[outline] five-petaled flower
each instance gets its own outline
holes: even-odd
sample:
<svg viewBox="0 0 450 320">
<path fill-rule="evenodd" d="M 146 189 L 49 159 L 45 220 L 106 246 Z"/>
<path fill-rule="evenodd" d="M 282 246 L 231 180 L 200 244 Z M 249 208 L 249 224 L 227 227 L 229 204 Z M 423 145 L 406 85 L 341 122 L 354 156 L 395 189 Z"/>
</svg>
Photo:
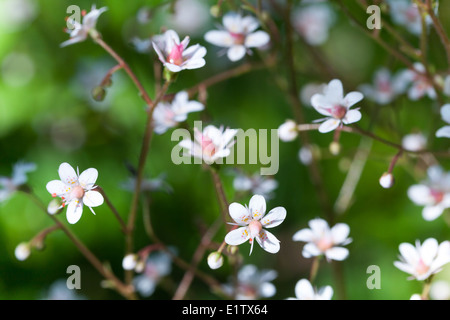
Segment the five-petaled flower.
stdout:
<svg viewBox="0 0 450 320">
<path fill-rule="evenodd" d="M 331 300 L 334 292 L 331 286 L 327 286 L 319 288 L 318 290 L 314 288 L 311 284 L 309 280 L 305 279 L 300 279 L 296 284 L 295 288 L 295 292 L 296 298 L 289 298 L 286 300 Z"/>
<path fill-rule="evenodd" d="M 415 246 L 409 243 L 402 243 L 399 245 L 399 249 L 401 256 L 399 257 L 400 261 L 395 261 L 394 264 L 397 268 L 412 275 L 409 279 L 416 279 L 420 281 L 428 279 L 432 275 L 440 272 L 444 265 L 450 262 L 450 241 L 445 241 L 440 244 L 439 245 L 437 240 L 433 238 L 429 238 L 424 241 L 422 245 L 417 240 Z"/>
<path fill-rule="evenodd" d="M 254 195 L 250 200 L 248 207 L 235 202 L 229 205 L 229 214 L 236 223 L 230 223 L 238 226 L 238 228 L 231 231 L 225 236 L 225 242 L 230 245 L 239 245 L 249 240 L 251 244 L 250 254 L 252 253 L 253 245 L 255 239 L 264 250 L 270 253 L 277 253 L 280 249 L 280 245 L 279 241 L 274 235 L 262 228 L 272 228 L 281 224 L 284 220 L 286 216 L 286 209 L 283 207 L 277 207 L 271 210 L 265 216 L 266 208 L 266 202 L 263 196 L 259 195 Z"/>
<path fill-rule="evenodd" d="M 164 34 L 153 36 L 152 43 L 153 47 L 163 65 L 171 72 L 179 72 L 185 69 L 195 69 L 203 67 L 205 64 L 204 56 L 206 55 L 206 48 L 198 44 L 188 47 L 190 39 L 187 35 L 180 43 L 180 39 L 177 33 L 173 30 L 167 30 Z"/>
<path fill-rule="evenodd" d="M 80 23 L 74 19 L 70 19 L 69 23 L 74 27 L 70 32 L 70 39 L 60 44 L 61 47 L 63 47 L 80 42 L 86 40 L 90 32 L 95 29 L 97 21 L 100 15 L 108 9 L 105 6 L 97 10 L 95 5 L 93 5 L 90 12 L 84 15 L 82 23 Z"/>
<path fill-rule="evenodd" d="M 322 119 L 316 120 L 316 122 L 325 121 L 320 125 L 319 130 L 322 134 L 334 130 L 340 126 L 350 124 L 358 121 L 361 119 L 361 115 L 360 111 L 356 109 L 351 110 L 349 108 L 363 99 L 363 94 L 357 91 L 350 92 L 344 98 L 343 86 L 341 80 L 335 79 L 328 83 L 323 92 L 323 94 L 316 94 L 311 97 L 311 105 L 320 113 L 327 117 Z"/>
<path fill-rule="evenodd" d="M 66 214 L 68 222 L 72 224 L 76 223 L 81 217 L 83 209 L 83 204 L 87 206 L 95 214 L 92 208 L 102 205 L 104 201 L 102 193 L 92 190 L 96 188 L 95 183 L 98 176 L 98 171 L 94 168 L 90 168 L 84 171 L 80 174 L 75 172 L 74 168 L 67 163 L 62 163 L 59 167 L 58 172 L 61 180 L 53 180 L 47 183 L 46 187 L 49 193 L 54 197 L 60 197 L 62 201 L 62 207 L 68 206 Z"/>
<path fill-rule="evenodd" d="M 330 229 L 329 225 L 325 220 L 318 218 L 309 221 L 309 228 L 302 229 L 296 232 L 293 236 L 293 241 L 297 241 L 308 242 L 304 245 L 302 253 L 305 258 L 309 258 L 315 256 L 325 255 L 328 261 L 333 260 L 341 261 L 347 258 L 349 252 L 347 248 L 341 247 L 348 244 L 353 240 L 348 237 L 350 230 L 349 225 L 342 223 L 338 223 Z"/>
<path fill-rule="evenodd" d="M 250 48 L 264 47 L 270 40 L 269 35 L 264 31 L 254 31 L 259 27 L 259 23 L 257 19 L 251 16 L 246 16 L 244 17 L 237 13 L 231 12 L 224 15 L 223 22 L 224 30 L 214 30 L 208 31 L 205 35 L 205 40 L 216 46 L 228 48 L 227 53 L 228 58 L 232 61 L 237 61 L 243 58 Z"/>
</svg>

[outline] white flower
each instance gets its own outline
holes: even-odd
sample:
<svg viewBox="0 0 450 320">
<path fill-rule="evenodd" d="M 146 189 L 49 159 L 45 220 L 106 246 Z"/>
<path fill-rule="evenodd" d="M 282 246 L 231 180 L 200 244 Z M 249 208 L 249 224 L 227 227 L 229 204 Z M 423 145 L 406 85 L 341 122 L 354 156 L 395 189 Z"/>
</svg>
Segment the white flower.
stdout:
<svg viewBox="0 0 450 320">
<path fill-rule="evenodd" d="M 270 253 L 277 253 L 280 249 L 280 245 L 279 241 L 274 235 L 262 228 L 272 228 L 281 224 L 284 220 L 286 216 L 286 209 L 282 207 L 277 207 L 269 211 L 267 215 L 265 215 L 266 209 L 266 202 L 263 196 L 259 195 L 254 195 L 250 200 L 248 207 L 235 202 L 229 205 L 229 214 L 236 223 L 236 225 L 240 227 L 231 231 L 225 236 L 225 242 L 230 245 L 239 245 L 249 240 L 251 244 L 250 254 L 252 253 L 253 245 L 255 239 L 264 250 Z"/>
<path fill-rule="evenodd" d="M 441 107 L 440 111 L 442 119 L 447 123 L 450 124 L 450 104 L 446 104 Z M 448 125 L 441 128 L 436 131 L 436 137 L 443 137 L 450 138 L 450 125 Z"/>
<path fill-rule="evenodd" d="M 0 202 L 5 201 L 11 197 L 14 192 L 18 190 L 20 186 L 24 185 L 27 181 L 27 173 L 35 170 L 37 166 L 33 163 L 22 162 L 18 162 L 14 164 L 11 177 L 0 176 Z"/>
<path fill-rule="evenodd" d="M 440 244 L 439 245 L 437 240 L 433 238 L 429 238 L 424 241 L 422 245 L 417 240 L 415 246 L 409 243 L 402 243 L 399 245 L 400 257 L 399 256 L 400 261 L 395 261 L 394 264 L 397 268 L 412 275 L 409 279 L 416 279 L 420 281 L 428 279 L 432 275 L 438 273 L 444 265 L 450 262 L 450 241 L 445 241 Z"/>
<path fill-rule="evenodd" d="M 62 163 L 59 167 L 58 172 L 61 180 L 53 180 L 47 183 L 46 188 L 49 193 L 54 197 L 60 197 L 63 202 L 62 206 L 65 207 L 67 204 L 67 210 L 66 214 L 68 222 L 72 224 L 76 223 L 81 217 L 83 209 L 83 204 L 87 206 L 95 214 L 92 208 L 102 205 L 104 201 L 103 196 L 97 191 L 93 191 L 97 187 L 94 185 L 98 176 L 98 171 L 94 168 L 90 168 L 84 171 L 80 174 L 76 172 L 68 163 Z"/>
<path fill-rule="evenodd" d="M 288 119 L 283 124 L 279 126 L 278 131 L 278 135 L 281 141 L 287 142 L 292 141 L 296 139 L 298 135 L 298 131 L 296 122 L 292 120 Z"/>
<path fill-rule="evenodd" d="M 15 249 L 15 256 L 19 261 L 23 261 L 27 259 L 30 255 L 31 254 L 31 250 L 30 243 L 26 242 L 22 242 L 17 245 Z"/>
<path fill-rule="evenodd" d="M 203 29 L 206 24 L 210 20 L 209 8 L 206 2 L 201 0 L 179 0 L 175 2 L 173 15 L 171 15 L 170 20 L 171 24 L 173 25 L 175 30 L 179 30 L 192 35 L 198 35 Z"/>
<path fill-rule="evenodd" d="M 325 220 L 318 218 L 309 221 L 309 225 L 310 229 L 306 228 L 298 231 L 293 235 L 293 241 L 297 241 L 308 242 L 304 245 L 302 253 L 305 258 L 309 258 L 315 256 L 325 255 L 328 261 L 333 260 L 341 261 L 347 258 L 350 251 L 346 248 L 341 247 L 348 244 L 353 240 L 348 237 L 350 230 L 349 225 L 342 223 L 338 223 L 330 229 L 329 225 Z"/>
<path fill-rule="evenodd" d="M 197 44 L 188 48 L 190 39 L 187 35 L 180 43 L 180 39 L 177 33 L 173 30 L 168 30 L 162 35 L 158 35 L 153 37 L 152 45 L 163 65 L 171 72 L 179 72 L 185 69 L 195 69 L 203 67 L 205 64 L 204 56 L 206 55 L 206 48 Z"/>
<path fill-rule="evenodd" d="M 235 129 L 229 129 L 217 128 L 213 125 L 209 125 L 200 132 L 195 126 L 194 131 L 194 141 L 186 139 L 181 141 L 179 144 L 182 148 L 186 148 L 190 155 L 197 158 L 203 159 L 207 164 L 211 164 L 222 158 L 226 158 L 231 153 L 230 149 L 234 142 L 233 137 L 239 132 Z"/>
<path fill-rule="evenodd" d="M 276 294 L 276 287 L 270 282 L 277 278 L 278 274 L 275 270 L 265 269 L 259 271 L 255 265 L 250 264 L 242 267 L 239 271 L 237 277 L 237 281 L 236 300 L 252 300 L 262 298 L 269 298 Z M 224 291 L 230 295 L 233 295 L 234 291 L 234 284 L 225 284 L 223 287 Z"/>
<path fill-rule="evenodd" d="M 393 186 L 394 182 L 394 178 L 392 174 L 393 173 L 388 173 L 386 172 L 380 177 L 379 182 L 382 187 L 386 189 L 390 188 Z"/>
<path fill-rule="evenodd" d="M 422 64 L 417 62 L 413 64 L 414 70 L 408 69 L 400 71 L 397 76 L 396 81 L 396 85 L 399 91 L 403 89 L 408 88 L 407 94 L 409 99 L 415 101 L 421 98 L 426 95 L 431 99 L 435 100 L 437 96 L 432 83 L 427 77 L 425 73 L 426 72 L 425 68 Z"/>
<path fill-rule="evenodd" d="M 200 111 L 204 109 L 204 105 L 197 101 L 189 101 L 189 97 L 187 91 L 179 91 L 175 96 L 171 103 L 165 102 L 161 102 L 157 104 L 153 113 L 154 129 L 155 133 L 161 134 L 165 132 L 170 128 L 177 126 L 181 122 L 186 121 L 188 113 L 193 112 Z"/>
<path fill-rule="evenodd" d="M 259 27 L 259 23 L 257 19 L 251 16 L 246 16 L 244 17 L 237 13 L 229 12 L 223 16 L 223 22 L 224 30 L 216 30 L 208 31 L 205 35 L 205 40 L 216 46 L 228 48 L 227 53 L 228 58 L 232 61 L 237 61 L 243 58 L 248 51 L 249 53 L 249 48 L 256 48 L 265 46 L 270 40 L 269 35 L 264 31 L 254 31 Z"/>
<path fill-rule="evenodd" d="M 296 298 L 288 298 L 288 300 L 331 300 L 334 292 L 331 286 L 327 286 L 323 287 L 318 290 L 314 289 L 309 280 L 305 279 L 300 279 L 296 284 L 295 288 L 295 292 Z"/>
<path fill-rule="evenodd" d="M 407 150 L 412 151 L 418 151 L 426 149 L 427 139 L 422 133 L 411 133 L 413 134 L 408 134 L 403 137 L 402 140 L 402 147 Z"/>
<path fill-rule="evenodd" d="M 253 174 L 255 175 L 249 176 L 242 174 L 237 175 L 233 181 L 233 186 L 236 191 L 248 191 L 254 194 L 259 194 L 268 199 L 273 197 L 273 191 L 278 187 L 278 183 L 275 179 L 264 176 L 262 176 L 257 173 Z"/>
<path fill-rule="evenodd" d="M 85 15 L 81 24 L 73 19 L 67 22 L 73 25 L 73 29 L 70 32 L 70 39 L 60 44 L 60 46 L 63 47 L 80 42 L 85 41 L 91 30 L 95 29 L 97 21 L 100 15 L 108 9 L 105 7 L 98 9 L 93 5 L 90 12 Z"/>
<path fill-rule="evenodd" d="M 361 114 L 359 110 L 350 110 L 350 107 L 363 99 L 363 94 L 359 92 L 355 91 L 349 93 L 344 97 L 342 82 L 338 79 L 334 79 L 327 85 L 322 94 L 316 94 L 311 97 L 311 105 L 320 113 L 327 118 L 316 120 L 316 122 L 324 121 L 319 128 L 319 132 L 324 133 L 329 132 L 345 124 L 350 124 L 359 121 L 361 118 Z"/>
<path fill-rule="evenodd" d="M 131 253 L 132 254 L 128 254 L 123 258 L 122 262 L 122 266 L 124 270 L 135 270 L 139 260 L 139 258 L 137 254 Z"/>
<path fill-rule="evenodd" d="M 388 69 L 383 67 L 379 69 L 375 72 L 373 80 L 373 84 L 364 84 L 359 87 L 363 94 L 373 101 L 381 105 L 385 105 L 391 103 L 395 99 L 398 94 L 403 93 L 403 90 L 397 84 L 397 77 L 393 77 Z"/>
<path fill-rule="evenodd" d="M 142 274 L 137 276 L 133 279 L 133 283 L 137 291 L 144 297 L 148 297 L 152 295 L 157 285 L 163 277 L 171 273 L 172 267 L 172 262 L 171 258 L 169 254 L 164 252 L 157 252 L 151 254 L 145 263 L 145 267 Z"/>
<path fill-rule="evenodd" d="M 208 265 L 211 269 L 216 269 L 220 268 L 223 264 L 224 261 L 223 256 L 222 254 L 217 251 L 214 251 L 208 255 L 207 261 Z"/>
<path fill-rule="evenodd" d="M 434 220 L 440 216 L 445 209 L 450 207 L 450 173 L 444 172 L 442 168 L 436 165 L 428 168 L 427 173 L 428 179 L 419 184 L 410 186 L 407 192 L 409 198 L 416 204 L 424 207 L 422 213 L 423 218 L 428 221 Z"/>
<path fill-rule="evenodd" d="M 327 4 L 313 4 L 301 7 L 293 12 L 292 19 L 293 25 L 295 29 L 305 40 L 309 45 L 316 46 L 320 45 L 326 42 L 329 36 L 329 30 L 335 21 L 335 14 Z"/>
<path fill-rule="evenodd" d="M 403 26 L 411 33 L 415 35 L 420 35 L 422 32 L 421 14 L 417 5 L 409 0 L 389 0 L 390 11 L 391 17 L 395 24 Z M 427 16 L 425 20 L 427 24 L 431 24 L 431 19 Z"/>
<path fill-rule="evenodd" d="M 323 92 L 327 85 L 327 84 L 323 83 L 319 83 L 311 82 L 313 83 L 309 83 L 302 87 L 300 91 L 300 95 L 299 95 L 302 102 L 305 106 L 311 107 L 311 99 L 314 94 L 321 93 Z"/>
</svg>

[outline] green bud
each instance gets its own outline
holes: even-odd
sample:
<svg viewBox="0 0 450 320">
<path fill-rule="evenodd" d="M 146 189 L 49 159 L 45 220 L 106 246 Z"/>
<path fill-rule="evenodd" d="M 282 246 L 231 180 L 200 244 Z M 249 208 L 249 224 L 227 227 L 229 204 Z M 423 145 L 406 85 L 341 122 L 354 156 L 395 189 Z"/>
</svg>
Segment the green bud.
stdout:
<svg viewBox="0 0 450 320">
<path fill-rule="evenodd" d="M 92 96 L 95 101 L 103 101 L 106 95 L 106 91 L 104 87 L 100 86 L 95 86 L 97 87 L 94 87 L 91 93 L 92 93 Z"/>
</svg>

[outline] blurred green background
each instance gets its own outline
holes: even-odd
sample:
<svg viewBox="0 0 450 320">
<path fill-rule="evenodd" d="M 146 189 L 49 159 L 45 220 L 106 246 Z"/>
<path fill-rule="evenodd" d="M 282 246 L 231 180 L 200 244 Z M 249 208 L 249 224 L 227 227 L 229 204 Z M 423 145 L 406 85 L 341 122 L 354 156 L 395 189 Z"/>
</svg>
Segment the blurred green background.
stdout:
<svg viewBox="0 0 450 320">
<path fill-rule="evenodd" d="M 126 220 L 132 194 L 119 187 L 129 176 L 125 163 L 137 164 L 145 122 L 144 104 L 134 86 L 123 71 L 116 72 L 104 102 L 94 102 L 89 92 L 116 63 L 110 56 L 90 40 L 64 48 L 58 46 L 69 37 L 64 33 L 66 8 L 73 3 L 89 11 L 91 1 L 19 1 L 1 0 L 0 21 L 0 175 L 10 176 L 13 163 L 22 160 L 37 163 L 37 170 L 29 174 L 29 185 L 45 204 L 52 199 L 44 187 L 48 181 L 58 178 L 57 170 L 60 163 L 67 162 L 83 170 L 93 166 L 99 170 L 98 182 Z M 450 238 L 450 217 L 448 212 L 433 222 L 425 222 L 421 216 L 421 208 L 413 204 L 406 195 L 407 187 L 425 177 L 419 159 L 403 156 L 394 170 L 396 184 L 392 189 L 383 190 L 377 181 L 397 151 L 375 141 L 349 209 L 335 219 L 350 224 L 353 241 L 349 246 L 350 256 L 342 264 L 348 299 L 409 299 L 412 294 L 421 292 L 421 283 L 406 280 L 407 275 L 394 267 L 399 244 L 434 237 L 441 242 Z M 81 267 L 82 289 L 76 293 L 89 299 L 121 299 L 115 292 L 100 287 L 101 278 L 60 230 L 48 235 L 45 249 L 20 262 L 14 258 L 14 249 L 18 243 L 29 240 L 41 230 L 52 225 L 52 221 L 24 194 L 17 193 L 0 207 L 0 299 L 44 299 L 54 281 L 67 278 L 66 269 L 72 263 Z M 173 165 L 169 155 L 174 145 L 169 133 L 154 136 L 145 171 L 147 178 L 166 173 L 166 180 L 173 188 L 173 193 L 153 192 L 151 210 L 155 231 L 166 244 L 176 247 L 180 257 L 189 262 L 200 240 L 202 227 L 212 224 L 220 213 L 210 175 L 198 165 Z M 240 247 L 244 262 L 278 271 L 275 300 L 294 296 L 295 282 L 308 276 L 310 261 L 301 257 L 302 244 L 290 240 L 296 231 L 307 226 L 308 220 L 323 215 L 306 168 L 298 159 L 299 143 L 280 143 L 279 157 L 280 168 L 275 177 L 279 185 L 267 207 L 284 206 L 288 212 L 286 221 L 272 232 L 281 240 L 281 251 L 274 256 L 255 246 L 252 256 L 248 256 L 249 244 Z M 275 84 L 271 72 L 259 70 L 217 84 L 208 90 L 206 113 L 189 114 L 188 124 L 207 115 L 213 124 L 245 129 L 275 129 L 293 115 L 286 95 Z M 98 7 L 107 6 L 109 10 L 100 17 L 97 26 L 105 41 L 125 59 L 153 98 L 154 94 L 153 69 L 154 53 L 142 54 L 135 51 L 130 43 L 132 36 L 148 37 L 168 26 L 171 16 L 169 4 L 153 9 L 150 23 L 138 25 L 136 15 L 140 8 L 157 6 L 161 1 L 98 1 L 94 2 Z M 317 48 L 343 81 L 346 93 L 361 84 L 371 82 L 374 71 L 382 65 L 397 70 L 405 67 L 350 23 L 341 11 L 336 10 L 337 20 L 326 43 Z M 430 136 L 429 148 L 445 150 L 450 146 L 447 139 L 433 139 L 435 130 L 444 125 L 439 116 L 439 104 L 426 98 L 413 103 L 403 96 L 390 105 L 381 107 L 365 99 L 359 105 L 364 116 L 359 126 L 367 128 L 373 114 L 379 112 L 373 127 L 376 134 L 399 143 L 402 136 L 417 129 Z M 95 217 L 86 207 L 80 222 L 70 227 L 102 261 L 109 261 L 117 275 L 122 276 L 121 263 L 124 251 L 124 238 L 107 205 L 97 208 Z M 342 153 L 332 157 L 327 150 L 333 136 L 312 131 L 309 137 L 322 149 L 321 170 L 330 199 L 335 202 L 361 138 L 355 135 L 342 133 Z M 191 42 L 207 46 L 206 67 L 181 73 L 170 92 L 192 87 L 200 81 L 244 62 L 232 63 L 217 55 L 219 50 L 203 40 L 202 35 L 221 21 L 209 15 L 201 29 L 191 36 Z M 302 41 L 295 41 L 295 50 L 299 87 L 311 82 L 327 82 L 331 80 L 320 73 L 316 60 Z M 445 68 L 445 56 L 438 38 L 433 30 L 430 34 L 430 61 L 439 71 Z M 381 269 L 381 290 L 368 290 L 366 268 L 377 264 Z M 195 280 L 187 296 L 193 299 L 217 299 L 201 281 Z M 330 265 L 322 263 L 316 281 L 318 285 L 335 285 Z M 225 283 L 231 270 L 227 267 L 210 271 L 204 258 L 199 268 Z M 150 244 L 142 228 L 142 217 L 139 213 L 135 245 L 138 249 Z M 234 200 L 233 175 L 222 172 L 229 202 Z M 174 293 L 159 287 L 152 298 L 169 299 Z M 175 285 L 185 272 L 174 265 L 171 278 Z M 439 16 L 449 17 L 450 3 L 442 1 Z M 305 115 L 308 123 L 321 116 L 308 107 Z M 419 40 L 400 27 L 399 31 L 417 47 Z M 351 11 L 365 21 L 365 13 L 347 1 Z M 283 33 L 285 22 L 275 12 L 273 16 Z M 248 173 L 256 172 L 260 165 L 241 166 Z M 220 244 L 226 232 L 223 227 L 214 239 Z M 446 268 L 437 278 L 450 279 L 450 269 Z M 257 61 L 260 57 L 256 54 L 244 59 Z M 280 66 L 280 76 L 285 77 L 286 67 Z M 450 22 L 444 18 L 442 23 L 450 31 Z M 450 169 L 448 161 L 441 160 L 442 167 Z M 248 204 L 250 194 L 238 201 Z M 396 42 L 386 36 L 387 41 L 396 46 Z M 64 212 L 59 218 L 67 224 Z M 187 34 L 178 29 L 181 38 Z"/>
</svg>

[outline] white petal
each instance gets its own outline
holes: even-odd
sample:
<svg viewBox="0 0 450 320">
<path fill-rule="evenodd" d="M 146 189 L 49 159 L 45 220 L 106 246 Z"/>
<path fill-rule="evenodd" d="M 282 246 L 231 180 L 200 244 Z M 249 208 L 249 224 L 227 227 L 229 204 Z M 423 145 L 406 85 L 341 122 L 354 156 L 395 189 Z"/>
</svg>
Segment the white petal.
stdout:
<svg viewBox="0 0 450 320">
<path fill-rule="evenodd" d="M 249 206 L 249 210 L 251 214 L 253 219 L 258 220 L 263 216 L 266 210 L 266 202 L 264 197 L 260 195 L 255 195 L 250 199 Z"/>
<path fill-rule="evenodd" d="M 189 70 L 196 69 L 203 67 L 206 63 L 206 61 L 202 58 L 192 58 L 183 63 L 182 67 Z"/>
<path fill-rule="evenodd" d="M 61 181 L 67 184 L 68 185 L 73 185 L 77 183 L 78 179 L 77 173 L 75 172 L 74 168 L 67 163 L 62 163 L 59 167 L 58 171 Z"/>
<path fill-rule="evenodd" d="M 432 262 L 436 256 L 438 252 L 439 245 L 436 239 L 432 238 L 429 238 L 425 240 L 420 248 L 419 253 L 425 265 L 430 266 Z"/>
<path fill-rule="evenodd" d="M 169 71 L 174 72 L 180 72 L 182 69 L 182 67 L 174 64 L 168 63 L 164 63 L 164 65 Z"/>
<path fill-rule="evenodd" d="M 311 104 L 316 110 L 317 111 L 323 115 L 327 116 L 331 116 L 331 111 L 332 105 L 328 100 L 323 94 L 315 93 L 311 98 Z"/>
<path fill-rule="evenodd" d="M 61 196 L 65 194 L 71 190 L 71 187 L 68 186 L 61 181 L 59 180 L 53 180 L 49 182 L 48 182 L 46 186 L 47 191 L 51 194 L 55 196 Z"/>
<path fill-rule="evenodd" d="M 334 247 L 327 250 L 326 249 L 325 255 L 327 258 L 328 259 L 336 260 L 337 261 L 341 261 L 345 259 L 346 259 L 349 254 L 349 250 L 347 248 L 339 247 Z"/>
<path fill-rule="evenodd" d="M 356 110 L 348 110 L 343 120 L 341 121 L 345 124 L 349 124 L 354 123 L 358 121 L 362 118 L 362 115 L 360 111 Z"/>
<path fill-rule="evenodd" d="M 316 218 L 309 221 L 308 225 L 309 225 L 314 235 L 320 237 L 324 234 L 328 234 L 330 231 L 329 225 L 328 224 L 325 220 L 320 218 Z"/>
<path fill-rule="evenodd" d="M 417 185 L 413 185 L 408 188 L 407 194 L 411 201 L 418 205 L 426 205 L 430 203 L 429 196 L 430 190 L 428 186 L 419 184 Z"/>
<path fill-rule="evenodd" d="M 318 249 L 318 247 L 312 242 L 308 242 L 310 243 L 305 244 L 302 251 L 302 254 L 305 258 L 309 258 L 313 256 L 318 256 L 322 254 L 322 251 Z"/>
<path fill-rule="evenodd" d="M 227 54 L 228 58 L 232 61 L 237 61 L 241 59 L 245 56 L 246 52 L 246 48 L 242 45 L 234 45 L 228 49 Z"/>
<path fill-rule="evenodd" d="M 441 137 L 450 138 L 450 126 L 444 126 L 436 131 L 436 137 L 441 138 Z"/>
<path fill-rule="evenodd" d="M 314 290 L 310 282 L 306 279 L 301 279 L 296 283 L 295 290 L 295 294 L 297 298 L 297 299 L 304 300 L 313 300 L 315 295 Z"/>
<path fill-rule="evenodd" d="M 395 268 L 396 267 L 402 271 L 408 273 L 412 275 L 414 275 L 415 272 L 414 267 L 413 267 L 410 265 L 399 261 L 395 261 L 394 264 Z"/>
<path fill-rule="evenodd" d="M 250 236 L 248 230 L 247 232 L 247 227 L 241 227 L 236 229 L 229 232 L 225 237 L 225 242 L 230 245 L 239 245 L 245 242 L 250 239 Z"/>
<path fill-rule="evenodd" d="M 238 203 L 235 202 L 229 205 L 229 213 L 233 220 L 240 225 L 247 225 L 250 221 L 252 217 L 248 209 L 242 205 Z"/>
<path fill-rule="evenodd" d="M 222 47 L 230 47 L 234 44 L 234 40 L 230 34 L 230 33 L 226 31 L 213 30 L 207 32 L 204 37 L 206 41 L 214 45 Z"/>
<path fill-rule="evenodd" d="M 350 232 L 350 229 L 348 225 L 344 223 L 339 223 L 337 224 L 331 228 L 331 234 L 333 241 L 334 244 L 340 244 L 344 243 L 347 239 Z"/>
<path fill-rule="evenodd" d="M 436 219 L 437 218 L 443 213 L 444 209 L 444 207 L 439 205 L 434 205 L 436 206 L 427 206 L 423 208 L 422 213 L 423 218 L 427 221 L 431 221 Z"/>
<path fill-rule="evenodd" d="M 271 233 L 265 230 L 262 230 L 256 238 L 257 241 L 260 246 L 266 251 L 270 253 L 277 253 L 280 249 L 280 243 L 278 239 Z"/>
<path fill-rule="evenodd" d="M 314 234 L 310 229 L 306 228 L 301 230 L 300 230 L 295 233 L 292 238 L 293 242 L 294 241 L 311 242 L 314 238 Z"/>
<path fill-rule="evenodd" d="M 87 192 L 86 192 L 83 198 L 83 202 L 86 206 L 91 207 L 96 207 L 102 205 L 104 201 L 102 194 L 96 191 L 89 191 Z"/>
<path fill-rule="evenodd" d="M 317 294 L 317 299 L 322 300 L 331 300 L 332 297 L 334 292 L 332 287 L 330 286 L 326 286 L 322 288 L 321 288 Z"/>
<path fill-rule="evenodd" d="M 259 288 L 259 295 L 263 298 L 268 298 L 274 296 L 276 292 L 276 288 L 273 284 L 268 282 L 265 282 L 261 284 Z"/>
<path fill-rule="evenodd" d="M 83 210 L 83 204 L 77 199 L 73 199 L 69 204 L 67 208 L 66 216 L 68 221 L 70 224 L 74 224 L 80 220 Z"/>
<path fill-rule="evenodd" d="M 441 115 L 443 120 L 448 123 L 450 124 L 450 104 L 446 104 L 441 107 L 440 112 Z M 450 80 L 450 77 L 449 78 Z"/>
<path fill-rule="evenodd" d="M 319 132 L 323 133 L 327 133 L 334 130 L 340 125 L 341 121 L 333 118 L 330 118 L 320 125 L 319 129 Z"/>
<path fill-rule="evenodd" d="M 266 228 L 271 228 L 275 227 L 279 225 L 283 222 L 286 217 L 287 212 L 285 208 L 283 207 L 276 207 L 268 212 L 260 221 L 263 227 Z"/>
<path fill-rule="evenodd" d="M 399 249 L 401 256 L 407 264 L 412 265 L 416 265 L 420 258 L 416 248 L 411 244 L 409 243 L 402 243 L 399 245 Z"/>
<path fill-rule="evenodd" d="M 342 104 L 348 108 L 352 106 L 360 101 L 364 98 L 363 94 L 361 92 L 353 91 L 355 92 L 351 92 L 346 95 Z"/>
<path fill-rule="evenodd" d="M 342 82 L 338 79 L 333 79 L 335 80 L 331 80 L 327 86 L 324 91 L 324 95 L 326 96 L 328 100 L 334 104 L 338 104 L 342 101 L 344 97 L 343 92 L 343 87 Z"/>
<path fill-rule="evenodd" d="M 254 47 L 261 47 L 265 45 L 270 41 L 270 37 L 269 36 L 266 32 L 262 31 L 258 31 L 248 35 L 247 36 L 245 40 L 245 45 L 247 48 Z"/>
<path fill-rule="evenodd" d="M 93 168 L 89 168 L 81 173 L 78 179 L 79 182 L 81 187 L 83 187 L 83 189 L 91 189 L 94 185 L 98 177 L 98 173 L 97 169 Z"/>
</svg>

